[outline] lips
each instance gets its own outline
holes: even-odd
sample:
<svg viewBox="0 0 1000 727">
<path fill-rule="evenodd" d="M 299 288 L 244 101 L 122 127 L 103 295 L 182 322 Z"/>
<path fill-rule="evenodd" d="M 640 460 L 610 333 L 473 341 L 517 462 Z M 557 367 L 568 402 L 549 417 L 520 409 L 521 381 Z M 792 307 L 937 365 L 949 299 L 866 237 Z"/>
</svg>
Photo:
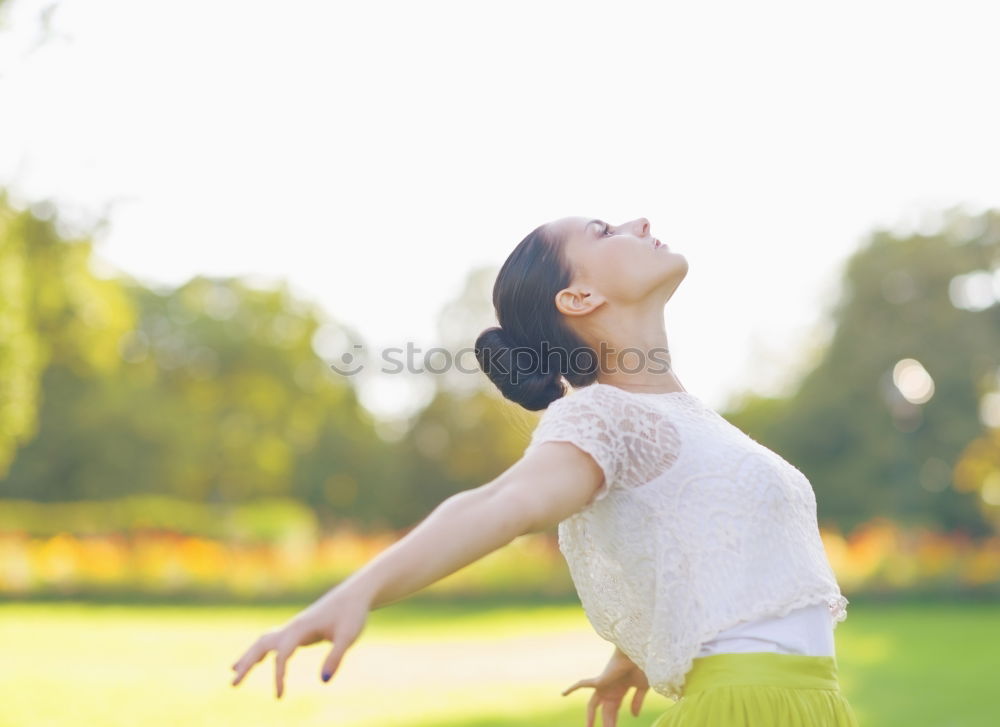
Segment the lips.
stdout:
<svg viewBox="0 0 1000 727">
<path fill-rule="evenodd" d="M 654 248 L 658 248 L 664 245 L 658 240 L 658 238 L 654 238 Z"/>
</svg>

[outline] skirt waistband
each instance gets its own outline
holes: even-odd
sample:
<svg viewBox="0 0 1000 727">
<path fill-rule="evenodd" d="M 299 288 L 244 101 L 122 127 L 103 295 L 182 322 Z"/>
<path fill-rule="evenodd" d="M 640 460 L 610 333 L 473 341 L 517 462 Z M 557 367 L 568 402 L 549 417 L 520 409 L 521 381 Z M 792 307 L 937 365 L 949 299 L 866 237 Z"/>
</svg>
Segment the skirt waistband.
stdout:
<svg viewBox="0 0 1000 727">
<path fill-rule="evenodd" d="M 684 687 L 684 695 L 723 685 L 768 685 L 795 688 L 823 689 L 839 691 L 838 666 L 835 656 L 819 656 L 770 652 L 734 652 L 716 654 L 695 658 L 691 669 L 686 676 Z"/>
</svg>

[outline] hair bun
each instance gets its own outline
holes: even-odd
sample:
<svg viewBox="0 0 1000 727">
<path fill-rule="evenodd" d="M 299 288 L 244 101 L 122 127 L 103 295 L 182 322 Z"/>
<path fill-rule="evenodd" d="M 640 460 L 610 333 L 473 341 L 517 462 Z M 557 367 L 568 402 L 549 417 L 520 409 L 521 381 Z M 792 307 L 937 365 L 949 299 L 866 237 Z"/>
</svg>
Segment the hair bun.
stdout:
<svg viewBox="0 0 1000 727">
<path fill-rule="evenodd" d="M 518 346 L 501 326 L 493 326 L 482 331 L 475 341 L 475 355 L 481 369 L 506 398 L 532 411 L 544 409 L 553 401 L 562 397 L 566 392 L 558 368 L 548 372 L 542 371 L 539 354 L 529 346 Z M 523 355 L 525 351 L 532 353 L 527 365 Z"/>
<path fill-rule="evenodd" d="M 498 342 L 501 342 L 508 347 L 512 348 L 516 346 L 516 342 L 507 330 L 500 326 L 495 326 L 485 330 L 489 331 L 493 331 L 493 335 L 495 335 Z"/>
</svg>

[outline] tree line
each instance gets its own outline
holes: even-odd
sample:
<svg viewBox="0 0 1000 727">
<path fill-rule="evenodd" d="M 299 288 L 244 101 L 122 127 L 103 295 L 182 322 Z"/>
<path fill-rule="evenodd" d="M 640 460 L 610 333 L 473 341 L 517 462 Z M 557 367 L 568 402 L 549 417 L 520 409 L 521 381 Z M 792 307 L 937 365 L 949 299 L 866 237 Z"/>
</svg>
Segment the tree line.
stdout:
<svg viewBox="0 0 1000 727">
<path fill-rule="evenodd" d="M 152 288 L 124 275 L 101 277 L 92 270 L 93 238 L 66 236 L 50 206 L 18 208 L 2 193 L 0 216 L 0 497 L 54 502 L 103 500 L 137 494 L 165 495 L 203 503 L 247 502 L 268 497 L 291 497 L 312 507 L 324 522 L 346 517 L 368 528 L 409 527 L 450 494 L 489 481 L 517 459 L 528 441 L 535 416 L 500 398 L 484 376 L 435 375 L 430 403 L 408 419 L 401 435 L 388 437 L 363 405 L 351 377 L 336 375 L 317 350 L 318 337 L 363 343 L 362 338 L 314 304 L 296 298 L 282 282 L 266 288 L 244 279 L 197 276 L 176 287 Z M 820 519 L 847 530 L 877 514 L 982 535 L 996 528 L 1000 506 L 1000 241 L 1000 213 L 948 210 L 940 231 L 926 235 L 875 230 L 844 266 L 840 298 L 827 315 L 831 336 L 793 392 L 779 398 L 748 394 L 721 414 L 807 473 L 817 493 Z M 494 323 L 489 293 L 496 269 L 472 270 L 464 291 L 442 311 L 439 326 L 442 348 L 453 351 L 470 346 L 479 330 Z"/>
</svg>

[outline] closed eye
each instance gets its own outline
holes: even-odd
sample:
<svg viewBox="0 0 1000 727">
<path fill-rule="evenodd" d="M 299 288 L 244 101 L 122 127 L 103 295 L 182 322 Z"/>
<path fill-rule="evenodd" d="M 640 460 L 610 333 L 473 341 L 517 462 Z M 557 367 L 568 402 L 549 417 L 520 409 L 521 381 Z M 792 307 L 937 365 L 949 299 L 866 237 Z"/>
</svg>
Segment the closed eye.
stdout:
<svg viewBox="0 0 1000 727">
<path fill-rule="evenodd" d="M 611 226 L 606 223 L 605 224 L 604 228 L 602 232 L 602 236 L 607 236 L 611 234 Z"/>
</svg>

